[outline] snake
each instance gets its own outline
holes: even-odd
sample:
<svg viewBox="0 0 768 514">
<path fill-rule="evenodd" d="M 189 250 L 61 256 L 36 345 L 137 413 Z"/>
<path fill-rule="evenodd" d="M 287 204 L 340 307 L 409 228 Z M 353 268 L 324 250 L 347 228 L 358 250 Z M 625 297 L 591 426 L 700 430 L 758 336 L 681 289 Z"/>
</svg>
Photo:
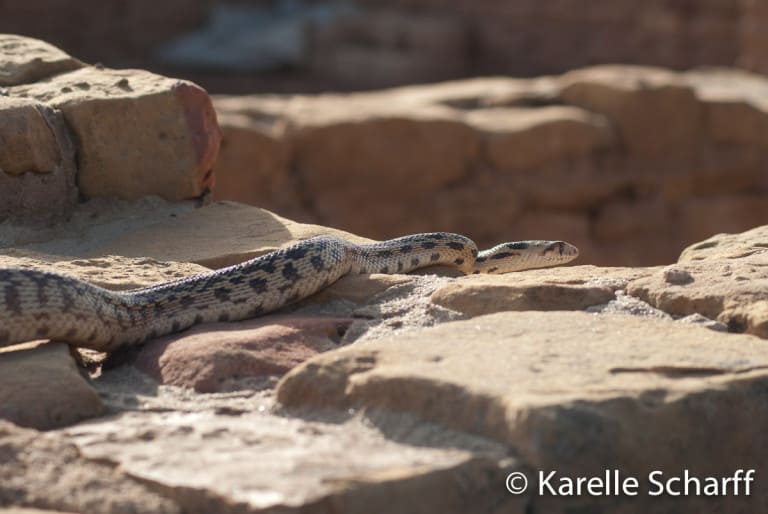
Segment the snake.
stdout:
<svg viewBox="0 0 768 514">
<path fill-rule="evenodd" d="M 203 323 L 235 321 L 257 317 L 295 303 L 329 286 L 347 274 L 405 273 L 433 265 L 448 265 L 468 274 L 497 274 L 564 264 L 576 258 L 579 252 L 575 246 L 563 241 L 523 241 L 503 243 L 481 252 L 470 238 L 458 234 L 436 232 L 411 235 L 369 244 L 359 244 L 331 235 L 313 237 L 235 265 L 148 287 L 122 291 L 112 291 L 64 274 L 24 268 L 0 268 L 0 347 L 41 339 L 54 340 L 103 352 L 112 352 Z"/>
</svg>

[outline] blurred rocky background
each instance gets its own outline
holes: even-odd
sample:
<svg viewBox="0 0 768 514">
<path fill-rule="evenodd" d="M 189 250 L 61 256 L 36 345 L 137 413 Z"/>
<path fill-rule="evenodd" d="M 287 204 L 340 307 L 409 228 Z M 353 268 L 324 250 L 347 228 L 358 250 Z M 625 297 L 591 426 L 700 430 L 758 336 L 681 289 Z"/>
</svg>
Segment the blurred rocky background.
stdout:
<svg viewBox="0 0 768 514">
<path fill-rule="evenodd" d="M 647 265 L 673 262 L 686 245 L 719 232 L 738 232 L 768 221 L 768 82 L 762 76 L 768 69 L 768 0 L 653 0 L 644 3 L 598 0 L 587 5 L 571 0 L 455 0 L 438 2 L 423 0 L 333 2 L 286 0 L 233 2 L 177 0 L 164 2 L 0 0 L 0 31 L 38 37 L 83 60 L 115 68 L 134 67 L 193 81 L 212 93 L 224 139 L 212 174 L 191 188 L 188 180 L 176 189 L 166 169 L 152 169 L 150 154 L 128 187 L 81 185 L 80 200 L 107 193 L 129 199 L 152 192 L 172 200 L 211 190 L 216 200 L 235 200 L 269 209 L 294 219 L 338 227 L 370 238 L 388 238 L 416 231 L 448 230 L 465 233 L 483 246 L 510 239 L 535 238 L 567 239 L 582 248 L 583 262 L 605 265 Z"/>
<path fill-rule="evenodd" d="M 0 2 L 0 31 L 41 38 L 88 62 L 102 62 L 113 67 L 137 66 L 159 72 L 174 68 L 214 93 L 288 92 L 372 88 L 483 75 L 532 76 L 561 73 L 570 69 L 604 63 L 643 64 L 680 70 L 703 66 L 734 66 L 760 73 L 768 72 L 768 3 L 764 0 L 650 0 L 639 6 L 631 1 L 597 0 L 586 5 L 572 0 L 397 0 L 357 0 L 338 2 L 315 0 L 210 0 L 126 1 L 4 0 Z"/>
</svg>

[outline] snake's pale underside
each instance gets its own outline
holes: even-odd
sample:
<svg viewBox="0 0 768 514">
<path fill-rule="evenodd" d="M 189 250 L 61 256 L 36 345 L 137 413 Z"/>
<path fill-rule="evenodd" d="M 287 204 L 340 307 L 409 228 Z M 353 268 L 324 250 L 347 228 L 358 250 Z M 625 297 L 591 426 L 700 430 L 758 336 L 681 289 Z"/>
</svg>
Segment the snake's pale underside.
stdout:
<svg viewBox="0 0 768 514">
<path fill-rule="evenodd" d="M 309 296 L 351 273 L 404 273 L 430 265 L 447 265 L 456 267 L 466 273 L 502 273 L 563 264 L 578 257 L 578 249 L 563 241 L 526 241 L 505 243 L 480 253 L 473 241 L 461 235 L 446 233 L 428 233 L 413 235 L 372 244 L 360 245 L 332 236 L 319 236 L 233 266 L 150 287 L 120 292 L 110 291 L 77 279 L 60 274 L 19 268 L 0 269 L 0 347 L 36 339 L 62 340 L 76 346 L 109 352 L 159 336 L 183 330 L 198 323 L 241 320 L 265 314 Z"/>
</svg>

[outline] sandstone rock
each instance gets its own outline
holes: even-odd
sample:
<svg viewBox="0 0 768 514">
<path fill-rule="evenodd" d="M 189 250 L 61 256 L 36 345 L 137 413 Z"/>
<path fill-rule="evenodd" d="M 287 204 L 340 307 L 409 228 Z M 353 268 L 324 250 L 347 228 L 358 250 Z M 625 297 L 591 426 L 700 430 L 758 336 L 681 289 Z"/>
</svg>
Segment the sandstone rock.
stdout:
<svg viewBox="0 0 768 514">
<path fill-rule="evenodd" d="M 84 67 L 85 64 L 67 54 L 49 43 L 36 39 L 9 34 L 0 34 L 0 87 L 11 86 L 37 81 L 64 72 L 72 71 Z"/>
<path fill-rule="evenodd" d="M 19 175 L 26 172 L 50 173 L 63 161 L 62 151 L 47 121 L 55 115 L 52 110 L 39 103 L 27 99 L 0 97 L 0 117 L 3 123 L 1 128 L 3 141 L 2 154 L 0 154 L 0 170 L 11 175 Z"/>
<path fill-rule="evenodd" d="M 117 254 L 126 256 L 147 257 L 162 260 L 188 261 L 211 268 L 225 267 L 264 254 L 300 240 L 323 234 L 333 234 L 359 242 L 371 241 L 345 232 L 320 226 L 296 223 L 265 210 L 230 202 L 218 202 L 207 206 L 175 215 L 165 221 L 137 230 L 127 232 L 116 238 L 103 238 L 103 243 L 90 250 L 87 255 Z"/>
<path fill-rule="evenodd" d="M 0 150 L 0 220 L 11 217 L 29 223 L 57 221 L 71 214 L 78 193 L 84 196 L 106 195 L 134 199 L 147 194 L 159 194 L 171 199 L 193 198 L 202 195 L 213 184 L 212 169 L 218 150 L 220 135 L 210 99 L 203 90 L 191 83 L 167 78 L 136 70 L 114 70 L 88 66 L 44 42 L 19 36 L 1 35 L 0 42 L 0 86 L 9 86 L 0 90 L 0 137 L 5 143 Z"/>
<path fill-rule="evenodd" d="M 684 263 L 706 260 L 727 259 L 733 259 L 763 253 L 768 246 L 768 227 L 760 226 L 742 233 L 732 234 L 717 234 L 703 241 L 695 243 L 685 249 L 681 254 L 678 263 Z"/>
<path fill-rule="evenodd" d="M 295 168 L 303 190 L 312 192 L 316 215 L 323 220 L 345 220 L 344 227 L 357 233 L 368 234 L 376 227 L 398 227 L 398 232 L 428 231 L 433 224 L 429 220 L 431 202 L 424 202 L 424 197 L 437 188 L 461 179 L 479 151 L 477 134 L 446 109 L 433 107 L 416 110 L 413 106 L 404 106 L 387 112 L 377 112 L 343 109 L 347 119 L 343 119 L 342 112 L 331 113 L 328 120 L 310 120 L 293 130 L 290 137 L 294 155 Z M 390 230 L 388 236 L 403 235 Z M 361 206 L 365 206 L 365 213 L 361 216 Z"/>
<path fill-rule="evenodd" d="M 731 332 L 744 332 L 768 339 L 768 274 L 765 270 L 768 254 L 764 249 L 758 249 L 750 255 L 733 258 L 682 261 L 671 269 L 663 270 L 649 277 L 640 278 L 630 283 L 627 292 L 670 314 L 684 316 L 697 313 L 726 325 Z"/>
<path fill-rule="evenodd" d="M 187 203 L 168 203 L 158 199 L 151 201 L 124 202 L 116 208 L 111 202 L 90 202 L 82 205 L 74 213 L 71 221 L 48 230 L 20 231 L 0 240 L 4 246 L 17 248 L 17 250 L 4 249 L 0 261 L 1 265 L 55 269 L 113 289 L 140 287 L 180 278 L 210 269 L 231 265 L 317 235 L 330 234 L 360 243 L 372 241 L 343 231 L 291 221 L 261 209 L 232 202 L 217 202 L 197 209 Z"/>
<path fill-rule="evenodd" d="M 51 221 L 70 213 L 76 200 L 74 146 L 61 118 L 48 106 L 32 100 L 0 96 L 0 140 L 3 144 L 0 148 L 0 220 L 12 217 L 17 220 L 36 221 Z"/>
<path fill-rule="evenodd" d="M 468 114 L 467 118 L 472 125 L 486 135 L 485 146 L 488 158 L 495 168 L 502 171 L 523 170 L 530 170 L 548 161 L 568 159 L 580 155 L 590 155 L 598 149 L 610 146 L 615 142 L 612 130 L 605 118 L 591 114 L 584 110 L 566 106 L 554 106 L 534 109 L 505 109 L 501 108 L 477 110 Z"/>
<path fill-rule="evenodd" d="M 103 406 L 98 396 L 79 372 L 66 346 L 62 344 L 49 344 L 36 346 L 29 344 L 22 348 L 12 347 L 0 349 L 0 417 L 23 426 L 46 430 L 72 424 L 82 420 L 102 414 Z"/>
<path fill-rule="evenodd" d="M 291 155 L 295 155 L 294 137 L 305 142 L 305 136 L 313 141 L 322 134 L 310 153 L 301 157 L 302 166 L 295 168 L 287 185 L 294 193 L 279 192 L 257 204 L 283 212 L 299 209 L 306 212 L 298 217 L 311 216 L 324 222 L 379 237 L 390 237 L 416 231 L 429 231 L 444 226 L 472 235 L 482 241 L 487 231 L 495 241 L 499 236 L 498 225 L 489 223 L 487 205 L 491 202 L 500 219 L 515 218 L 519 210 L 515 208 L 514 192 L 511 187 L 499 187 L 497 176 L 477 177 L 460 188 L 451 187 L 465 172 L 466 164 L 477 158 L 480 136 L 465 141 L 468 129 L 462 113 L 446 107 L 482 105 L 497 97 L 523 96 L 528 90 L 520 85 L 534 82 L 498 78 L 451 82 L 428 87 L 406 87 L 388 91 L 343 97 L 330 96 L 285 98 L 269 96 L 244 98 L 216 98 L 216 105 L 223 123 L 229 123 L 239 130 L 246 122 L 252 138 L 260 139 L 265 130 L 271 135 L 283 133 Z M 222 175 L 252 176 L 251 162 L 239 161 L 236 167 L 218 168 Z M 302 198 L 300 203 L 291 207 L 277 206 L 288 194 Z M 525 86 L 537 90 L 551 90 L 552 81 L 536 81 L 536 85 Z M 442 189 L 431 202 L 423 202 L 423 193 Z M 335 144 L 347 135 L 353 136 L 352 147 Z M 401 141 L 408 145 L 407 154 L 392 151 Z M 366 216 L 358 216 L 358 202 L 364 206 Z M 226 145 L 221 158 L 236 150 Z M 368 187 L 374 181 L 387 193 Z M 400 220 L 397 234 L 390 229 L 396 221 Z M 404 190 L 400 185 L 406 179 L 412 188 Z M 445 126 L 438 131 L 436 120 L 444 120 Z M 419 137 L 396 133 L 401 128 Z M 400 123 L 401 118 L 416 118 L 410 123 Z M 434 127 L 433 137 L 426 137 L 430 127 Z M 426 146 L 433 149 L 426 153 L 420 150 Z"/>
<path fill-rule="evenodd" d="M 342 278 L 331 287 L 320 291 L 311 297 L 309 301 L 314 304 L 328 304 L 338 301 L 349 301 L 357 304 L 361 304 L 378 294 L 394 286 L 411 283 L 413 278 L 405 275 L 398 275 L 372 274 L 370 275 L 348 275 Z"/>
<path fill-rule="evenodd" d="M 590 306 L 606 303 L 614 298 L 614 288 L 610 287 L 596 279 L 604 279 L 609 275 L 620 280 L 625 273 L 633 274 L 630 270 L 597 268 L 592 266 L 577 266 L 515 273 L 497 276 L 491 275 L 473 275 L 460 278 L 436 291 L 431 297 L 431 301 L 440 306 L 454 310 L 468 316 L 476 316 L 504 311 L 543 310 L 582 310 Z"/>
<path fill-rule="evenodd" d="M 598 66 L 568 73 L 562 76 L 562 97 L 570 104 L 605 115 L 617 126 L 621 138 L 631 153 L 644 155 L 668 151 L 688 153 L 698 142 L 702 119 L 702 109 L 691 87 L 680 77 L 663 69 L 659 69 L 625 66 Z"/>
<path fill-rule="evenodd" d="M 198 196 L 212 185 L 211 168 L 218 153 L 220 134 L 211 102 L 205 91 L 189 82 L 165 78 L 144 71 L 84 68 L 34 83 L 9 88 L 9 95 L 33 98 L 61 110 L 78 142 L 78 187 L 85 196 L 110 195 L 132 200 L 146 194 L 156 194 L 175 200 Z"/>
<path fill-rule="evenodd" d="M 335 109 L 329 101 L 327 115 L 307 113 L 307 118 L 292 120 L 290 132 L 297 166 L 307 187 L 319 193 L 328 193 L 317 186 L 353 187 L 361 188 L 362 180 L 375 178 L 379 186 L 387 191 L 402 185 L 402 181 L 407 178 L 412 187 L 420 189 L 450 182 L 461 177 L 467 164 L 474 158 L 479 146 L 476 134 L 460 120 L 452 110 L 435 106 L 419 107 L 407 104 L 384 106 L 373 104 L 384 99 L 364 98 L 351 110 L 341 101 L 336 101 Z M 351 185 L 343 180 L 355 179 Z"/>
<path fill-rule="evenodd" d="M 34 252 L 14 250 L 10 249 L 0 256 L 0 267 L 13 267 L 44 270 L 72 276 L 110 290 L 121 290 L 145 287 L 164 282 L 168 282 L 210 270 L 205 267 L 191 263 L 163 262 L 148 258 L 130 258 L 115 256 L 84 258 L 57 256 Z"/>
<path fill-rule="evenodd" d="M 131 512 L 177 513 L 181 510 L 172 500 L 164 498 L 143 484 L 113 467 L 84 458 L 79 450 L 65 438 L 54 433 L 42 434 L 34 430 L 23 429 L 5 421 L 0 421 L 0 445 L 2 452 L 0 463 L 0 505 L 9 506 L 38 507 L 46 511 L 95 512 L 110 514 L 125 514 Z M 26 511 L 12 509 L 20 514 Z"/>
<path fill-rule="evenodd" d="M 466 512 L 523 512 L 521 503 L 508 495 L 502 486 L 505 474 L 513 466 L 500 445 L 464 434 L 421 423 L 409 417 L 314 421 L 271 415 L 260 402 L 251 402 L 249 411 L 217 416 L 210 408 L 187 411 L 201 400 L 191 399 L 184 405 L 177 405 L 178 413 L 128 412 L 112 423 L 82 425 L 68 432 L 89 459 L 110 463 L 176 500 L 186 511 L 231 512 L 323 512 L 384 514 L 394 511 L 419 513 L 440 512 L 460 514 Z"/>
<path fill-rule="evenodd" d="M 488 315 L 436 327 L 411 336 L 367 342 L 320 355 L 291 371 L 278 385 L 278 400 L 287 408 L 380 408 L 401 412 L 500 441 L 516 449 L 524 465 L 536 470 L 556 470 L 559 476 L 601 476 L 605 469 L 620 469 L 623 475 L 644 477 L 650 470 L 661 470 L 667 475 L 680 473 L 681 463 L 698 474 L 717 475 L 738 468 L 757 468 L 766 457 L 753 443 L 760 433 L 766 382 L 764 341 L 748 335 L 724 335 L 686 324 L 616 315 L 523 312 Z M 529 508 L 550 512 L 571 512 L 575 507 L 592 511 L 608 506 L 601 497 L 555 498 L 544 496 L 529 498 Z M 672 499 L 634 497 L 632 512 L 674 505 L 677 512 L 696 512 L 712 501 L 688 497 L 684 508 Z M 724 498 L 717 508 L 746 511 L 767 501 L 764 494 Z M 723 433 L 730 434 L 723 446 L 710 444 Z"/>
<path fill-rule="evenodd" d="M 168 203 L 156 197 L 130 202 L 94 200 L 81 205 L 74 211 L 70 221 L 49 229 L 17 227 L 0 227 L 0 246 L 18 249 L 15 253 L 5 249 L 3 253 L 13 258 L 4 261 L 9 265 L 43 265 L 61 262 L 67 272 L 79 275 L 78 269 L 94 266 L 83 276 L 107 283 L 111 279 L 100 277 L 98 268 L 115 267 L 124 282 L 146 285 L 151 281 L 162 281 L 203 270 L 200 266 L 217 268 L 237 263 L 304 239 L 324 234 L 330 234 L 361 243 L 372 241 L 340 230 L 294 222 L 262 209 L 232 202 L 218 202 L 199 208 L 192 202 Z M 145 275 L 146 281 L 127 276 L 128 269 L 119 263 L 128 263 L 132 274 Z"/>
<path fill-rule="evenodd" d="M 23 251 L 64 256 L 84 256 L 88 252 L 126 233 L 149 227 L 161 221 L 195 209 L 200 206 L 198 201 L 169 202 L 156 196 L 147 196 L 138 200 L 130 201 L 111 198 L 96 198 L 77 204 L 69 216 L 51 225 L 32 224 L 7 222 L 0 225 L 0 245 L 3 249 L 14 248 Z"/>
<path fill-rule="evenodd" d="M 295 366 L 317 354 L 337 347 L 338 341 L 352 320 L 332 318 L 308 318 L 284 316 L 270 316 L 254 320 L 229 324 L 218 324 L 195 327 L 181 334 L 168 336 L 152 341 L 143 347 L 137 359 L 136 366 L 162 384 L 169 384 L 193 388 L 199 392 L 209 393 L 233 387 L 239 379 L 251 379 L 284 374 Z"/>
<path fill-rule="evenodd" d="M 278 183 L 286 191 L 270 194 L 275 200 L 248 200 L 311 220 L 382 239 L 419 231 L 444 230 L 465 233 L 483 247 L 510 239 L 545 238 L 566 239 L 581 248 L 584 261 L 604 265 L 667 264 L 675 260 L 683 243 L 702 239 L 718 231 L 740 231 L 763 221 L 760 193 L 768 187 L 765 176 L 768 154 L 760 142 L 761 92 L 768 89 L 768 82 L 758 77 L 712 70 L 682 73 L 643 67 L 602 66 L 539 79 L 482 78 L 345 95 L 224 97 L 215 100 L 239 138 L 253 139 L 255 148 L 266 136 L 281 141 L 291 167 L 290 180 L 276 172 L 274 182 L 260 181 L 267 189 Z M 733 131 L 729 126 L 740 123 L 738 114 L 716 121 L 708 114 L 719 105 L 755 105 L 753 120 Z M 232 176 L 252 176 L 249 158 L 234 165 L 234 158 L 226 162 Z M 243 152 L 232 146 L 226 152 Z M 220 193 L 220 199 L 236 193 Z"/>
<path fill-rule="evenodd" d="M 709 138 L 718 143 L 745 143 L 765 147 L 768 142 L 765 135 L 768 124 L 768 102 L 765 95 L 768 91 L 768 84 L 763 77 L 736 70 L 718 69 L 705 72 L 697 71 L 688 72 L 682 76 L 695 90 L 705 109 L 705 129 Z"/>
<path fill-rule="evenodd" d="M 219 111 L 219 116 L 223 127 L 221 156 L 216 163 L 216 183 L 213 192 L 213 199 L 232 200 L 280 212 L 295 219 L 308 216 L 301 207 L 301 201 L 293 179 L 290 174 L 288 145 L 279 135 L 275 135 L 267 126 L 263 128 L 249 120 L 237 121 L 231 116 L 227 117 Z"/>
</svg>

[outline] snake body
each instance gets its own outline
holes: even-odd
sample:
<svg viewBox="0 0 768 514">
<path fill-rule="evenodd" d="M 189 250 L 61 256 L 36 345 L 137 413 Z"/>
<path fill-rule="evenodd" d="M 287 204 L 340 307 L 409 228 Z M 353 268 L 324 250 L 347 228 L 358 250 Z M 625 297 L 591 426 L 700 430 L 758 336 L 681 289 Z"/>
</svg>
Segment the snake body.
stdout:
<svg viewBox="0 0 768 514">
<path fill-rule="evenodd" d="M 73 345 L 109 352 L 156 337 L 183 330 L 195 324 L 222 321 L 235 321 L 262 315 L 307 297 L 351 273 L 404 273 L 430 265 L 447 265 L 456 267 L 466 273 L 501 273 L 562 264 L 577 257 L 578 249 L 563 241 L 525 241 L 502 244 L 480 253 L 473 241 L 461 235 L 439 232 L 409 236 L 361 246 L 333 236 L 315 237 L 233 266 L 150 287 L 120 292 L 112 291 L 61 274 L 18 268 L 0 269 L 0 347 L 36 339 L 63 340 Z"/>
</svg>

